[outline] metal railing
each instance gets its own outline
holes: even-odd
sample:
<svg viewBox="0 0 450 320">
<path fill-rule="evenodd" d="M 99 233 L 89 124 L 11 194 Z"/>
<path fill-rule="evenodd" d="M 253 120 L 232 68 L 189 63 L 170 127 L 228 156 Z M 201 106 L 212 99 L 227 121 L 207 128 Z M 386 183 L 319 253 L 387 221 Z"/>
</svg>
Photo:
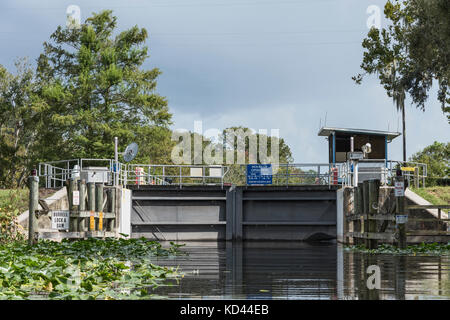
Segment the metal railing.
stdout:
<svg viewBox="0 0 450 320">
<path fill-rule="evenodd" d="M 45 178 L 45 188 L 57 188 L 64 187 L 67 179 L 79 174 L 89 166 L 102 166 L 107 168 L 108 174 L 108 185 L 165 185 L 171 184 L 178 185 L 223 185 L 227 183 L 241 185 L 246 185 L 247 165 L 233 165 L 229 166 L 215 165 L 160 165 L 138 164 L 124 164 L 111 159 L 96 159 L 82 158 L 39 163 L 38 175 Z M 342 163 L 302 163 L 272 164 L 272 185 L 336 185 L 353 186 L 354 165 L 349 161 Z M 398 169 L 402 170 L 404 178 L 409 181 L 409 185 L 420 186 L 424 187 L 427 174 L 427 165 L 422 163 L 380 159 L 367 159 L 359 161 L 358 177 L 381 179 L 382 184 L 390 184 Z"/>
<path fill-rule="evenodd" d="M 126 171 L 126 184 L 143 185 L 170 185 L 168 184 L 181 186 L 184 185 L 224 185 L 224 179 L 229 170 L 228 166 L 214 165 L 159 165 L 137 164 L 128 164 Z"/>
<path fill-rule="evenodd" d="M 391 184 L 393 176 L 395 177 L 398 169 L 402 170 L 402 174 L 411 186 L 420 187 L 425 187 L 427 175 L 427 165 L 423 163 L 394 160 L 376 159 L 366 159 L 358 161 L 358 180 L 360 181 L 371 178 L 379 179 L 383 185 Z M 345 186 L 353 186 L 353 179 L 355 171 L 354 168 L 354 163 L 347 161 L 342 167 L 342 179 Z"/>
<path fill-rule="evenodd" d="M 342 184 L 342 177 L 341 173 L 343 164 L 317 163 L 287 163 L 283 164 L 272 164 L 272 185 L 286 186 L 293 185 L 338 185 Z M 241 165 L 241 167 L 244 172 L 244 179 L 247 175 L 247 165 Z M 247 181 L 245 181 L 244 185 L 248 185 Z"/>
<path fill-rule="evenodd" d="M 80 166 L 80 159 L 68 159 L 70 160 L 50 161 L 52 162 L 39 163 L 38 168 L 38 177 L 44 177 L 45 181 L 45 188 L 59 188 L 64 187 L 65 183 L 69 177 L 77 171 L 75 166 Z"/>
<path fill-rule="evenodd" d="M 81 158 L 79 159 L 74 159 L 55 161 L 39 163 L 37 173 L 39 177 L 44 177 L 45 188 L 60 188 L 64 187 L 67 180 L 72 177 L 77 176 L 88 167 L 93 165 L 106 167 L 108 171 L 108 184 L 115 185 L 123 184 L 126 179 L 126 165 L 119 162 L 116 164 L 114 160 L 110 159 L 103 159 Z"/>
</svg>

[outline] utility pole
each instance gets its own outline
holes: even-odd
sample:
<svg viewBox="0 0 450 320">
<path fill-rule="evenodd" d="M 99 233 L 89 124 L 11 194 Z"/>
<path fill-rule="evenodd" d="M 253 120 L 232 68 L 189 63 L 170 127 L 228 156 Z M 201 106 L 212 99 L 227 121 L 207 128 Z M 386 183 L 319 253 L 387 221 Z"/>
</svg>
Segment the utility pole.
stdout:
<svg viewBox="0 0 450 320">
<path fill-rule="evenodd" d="M 118 137 L 114 137 L 114 184 L 116 187 L 119 183 L 118 182 L 119 175 L 118 174 L 119 167 L 118 162 Z"/>
<path fill-rule="evenodd" d="M 405 112 L 404 99 L 402 101 L 402 122 L 403 128 L 402 132 L 403 138 L 403 161 L 406 162 L 406 130 L 405 126 L 406 126 L 405 116 Z"/>
</svg>

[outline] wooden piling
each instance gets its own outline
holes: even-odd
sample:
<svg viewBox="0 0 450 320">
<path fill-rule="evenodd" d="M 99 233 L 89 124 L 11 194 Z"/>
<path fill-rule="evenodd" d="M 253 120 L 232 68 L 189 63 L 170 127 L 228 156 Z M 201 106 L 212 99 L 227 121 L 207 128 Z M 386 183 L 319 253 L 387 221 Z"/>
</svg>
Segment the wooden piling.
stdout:
<svg viewBox="0 0 450 320">
<path fill-rule="evenodd" d="M 363 184 L 361 181 L 358 185 L 356 192 L 357 202 L 357 207 L 356 212 L 359 216 L 360 215 L 364 214 L 364 208 L 363 188 Z M 364 230 L 361 230 L 362 225 L 361 220 L 355 220 L 354 228 L 354 232 L 358 232 L 360 233 Z M 355 244 L 359 245 L 363 243 L 362 239 L 358 238 L 356 238 Z"/>
<path fill-rule="evenodd" d="M 398 243 L 399 247 L 403 249 L 406 248 L 407 243 L 406 242 L 406 223 L 399 223 L 397 225 L 399 238 Z M 407 214 L 405 208 L 405 197 L 403 196 L 399 196 L 397 197 L 396 198 L 396 213 L 399 215 L 405 215 Z M 397 176 L 396 179 L 397 182 L 401 182 L 405 183 L 405 180 L 403 176 Z"/>
<path fill-rule="evenodd" d="M 29 187 L 30 191 L 29 196 L 29 221 L 28 225 L 29 230 L 28 243 L 29 245 L 33 245 L 37 243 L 38 238 L 36 234 L 38 230 L 37 219 L 35 213 L 38 209 L 39 193 L 39 177 L 35 176 L 30 176 L 28 179 Z"/>
<path fill-rule="evenodd" d="M 364 205 L 363 212 L 366 218 L 367 217 L 369 213 L 369 181 L 367 180 L 363 182 L 363 207 Z M 364 218 L 363 221 L 363 230 L 360 232 L 364 232 L 365 235 L 369 231 L 368 224 L 369 226 L 368 219 Z M 364 239 L 364 243 L 367 248 L 369 247 L 369 239 Z"/>
<path fill-rule="evenodd" d="M 91 211 L 91 215 L 94 211 L 95 213 L 95 183 L 91 182 L 89 182 L 88 184 L 87 182 L 88 192 L 88 210 Z M 92 219 L 96 219 L 91 216 L 89 219 L 89 231 L 94 231 L 95 229 L 95 224 L 93 224 L 91 223 Z"/>
<path fill-rule="evenodd" d="M 85 179 L 83 179 L 78 181 L 78 187 L 80 195 L 79 194 L 80 198 L 79 211 L 86 211 L 86 183 Z M 81 218 L 77 221 L 79 222 L 78 226 L 78 230 L 82 232 L 86 232 L 87 230 L 87 223 L 86 218 Z"/>
<path fill-rule="evenodd" d="M 116 213 L 115 212 L 116 205 L 115 207 L 116 192 L 115 188 L 112 188 L 108 189 L 108 196 L 109 206 L 108 211 L 112 213 Z M 115 219 L 109 219 L 108 222 L 108 231 L 109 231 L 113 232 L 115 229 Z"/>
<path fill-rule="evenodd" d="M 369 217 L 372 217 L 378 213 L 378 198 L 379 194 L 380 180 L 376 179 L 372 179 L 374 180 L 369 180 L 368 185 L 368 189 L 369 197 L 368 202 L 369 206 L 368 211 Z M 377 220 L 368 219 L 368 233 L 377 233 Z M 375 249 L 378 245 L 378 241 L 375 239 L 369 239 L 368 244 L 370 249 Z"/>
<path fill-rule="evenodd" d="M 73 198 L 73 191 L 74 191 L 78 190 L 76 180 L 73 178 L 69 178 L 71 179 L 68 179 L 66 184 L 67 188 L 68 199 L 69 205 L 69 213 L 70 211 L 69 218 L 69 231 L 73 232 L 77 232 L 78 230 L 78 220 L 77 218 L 73 218 L 71 217 L 74 212 L 79 210 L 78 209 L 78 205 L 76 206 L 74 205 Z"/>
<path fill-rule="evenodd" d="M 96 183 L 95 186 L 95 193 L 96 191 L 95 198 L 95 211 L 101 213 L 99 214 L 103 215 L 103 201 L 104 197 L 103 193 L 104 187 L 103 183 Z M 104 218 L 101 215 L 96 221 L 95 226 L 95 230 L 104 230 L 103 225 Z"/>
</svg>

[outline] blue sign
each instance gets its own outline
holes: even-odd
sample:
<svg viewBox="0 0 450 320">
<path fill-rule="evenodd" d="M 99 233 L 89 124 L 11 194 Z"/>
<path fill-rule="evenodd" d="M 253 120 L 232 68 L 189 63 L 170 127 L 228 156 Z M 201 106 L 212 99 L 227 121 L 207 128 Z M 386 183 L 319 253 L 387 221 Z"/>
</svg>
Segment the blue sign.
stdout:
<svg viewBox="0 0 450 320">
<path fill-rule="evenodd" d="M 272 184 L 272 165 L 270 164 L 248 164 L 247 167 L 247 185 L 264 184 Z"/>
</svg>

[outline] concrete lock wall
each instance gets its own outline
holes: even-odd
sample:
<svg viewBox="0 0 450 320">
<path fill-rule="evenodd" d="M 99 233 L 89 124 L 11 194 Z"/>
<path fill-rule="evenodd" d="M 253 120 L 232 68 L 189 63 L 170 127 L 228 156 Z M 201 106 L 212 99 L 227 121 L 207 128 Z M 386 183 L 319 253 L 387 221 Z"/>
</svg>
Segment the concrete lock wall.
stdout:
<svg viewBox="0 0 450 320">
<path fill-rule="evenodd" d="M 131 231 L 132 237 L 144 237 L 157 240 L 183 241 L 188 240 L 326 240 L 336 238 L 336 187 L 322 186 L 305 186 L 287 187 L 263 186 L 229 187 L 223 188 L 215 186 L 184 186 L 180 189 L 176 186 L 129 186 L 132 190 Z"/>
</svg>

